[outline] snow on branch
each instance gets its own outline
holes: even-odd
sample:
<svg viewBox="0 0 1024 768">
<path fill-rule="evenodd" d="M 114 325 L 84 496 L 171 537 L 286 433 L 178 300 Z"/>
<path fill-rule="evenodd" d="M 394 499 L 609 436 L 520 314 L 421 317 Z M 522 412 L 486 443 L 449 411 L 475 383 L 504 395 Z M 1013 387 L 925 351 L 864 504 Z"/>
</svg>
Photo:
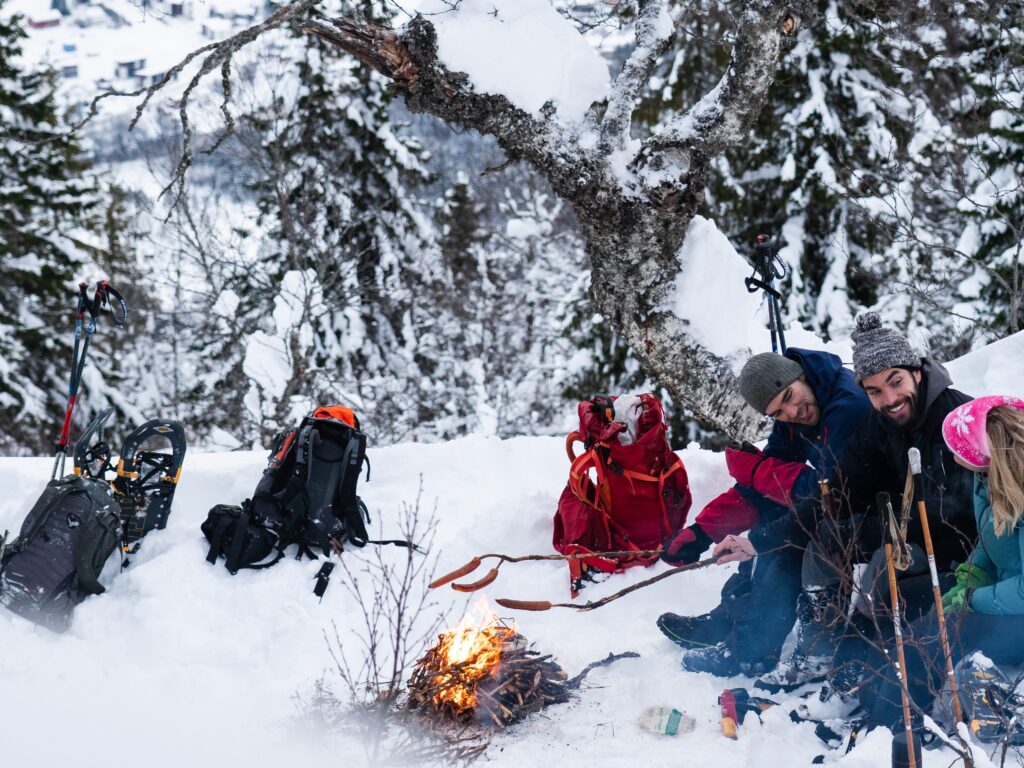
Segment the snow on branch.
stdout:
<svg viewBox="0 0 1024 768">
<path fill-rule="evenodd" d="M 636 164 L 648 188 L 670 183 L 687 185 L 708 159 L 731 147 L 739 145 L 746 139 L 768 95 L 784 49 L 792 43 L 802 19 L 811 17 L 813 8 L 802 9 L 798 3 L 787 3 L 774 0 L 751 0 L 740 15 L 729 64 L 718 85 L 684 114 L 659 127 L 645 143 Z"/>
<path fill-rule="evenodd" d="M 624 65 L 609 94 L 608 103 L 601 127 L 601 143 L 606 152 L 623 150 L 630 135 L 631 117 L 639 97 L 661 55 L 666 51 L 674 36 L 673 24 L 666 8 L 665 0 L 641 0 L 635 30 L 636 46 Z"/>
<path fill-rule="evenodd" d="M 337 46 L 395 82 L 411 110 L 432 114 L 448 122 L 494 136 L 510 158 L 529 162 L 546 170 L 545 175 L 560 194 L 572 199 L 594 183 L 601 166 L 596 153 L 581 147 L 577 136 L 555 117 L 554 109 L 549 103 L 537 115 L 529 114 L 503 95 L 476 92 L 467 74 L 450 71 L 438 57 L 437 35 L 433 24 L 418 15 L 399 32 L 367 22 L 347 19 L 317 19 L 306 23 L 302 29 Z"/>
</svg>

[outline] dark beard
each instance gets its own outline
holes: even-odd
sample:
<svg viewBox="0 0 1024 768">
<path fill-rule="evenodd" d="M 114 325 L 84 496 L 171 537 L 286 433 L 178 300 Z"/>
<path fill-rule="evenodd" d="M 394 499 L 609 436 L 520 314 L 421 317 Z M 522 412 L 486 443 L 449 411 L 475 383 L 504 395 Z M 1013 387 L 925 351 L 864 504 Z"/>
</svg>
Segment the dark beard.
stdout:
<svg viewBox="0 0 1024 768">
<path fill-rule="evenodd" d="M 897 421 L 891 417 L 886 413 L 883 414 L 888 421 L 894 426 L 901 429 L 907 429 L 914 423 L 917 410 L 918 400 L 918 395 L 916 392 L 909 396 L 906 401 L 908 406 L 906 412 L 906 421 Z"/>
</svg>

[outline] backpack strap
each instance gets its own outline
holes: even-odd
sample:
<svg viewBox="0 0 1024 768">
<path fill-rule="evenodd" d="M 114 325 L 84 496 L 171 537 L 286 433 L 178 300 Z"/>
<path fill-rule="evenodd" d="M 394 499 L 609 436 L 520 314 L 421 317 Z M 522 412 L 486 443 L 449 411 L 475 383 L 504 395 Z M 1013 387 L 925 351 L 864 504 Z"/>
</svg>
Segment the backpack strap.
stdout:
<svg viewBox="0 0 1024 768">
<path fill-rule="evenodd" d="M 211 544 L 206 559 L 208 563 L 215 564 L 222 547 L 224 537 L 228 529 L 233 524 L 237 522 L 237 518 L 233 519 L 225 514 L 219 519 L 210 536 L 210 540 Z"/>
<path fill-rule="evenodd" d="M 579 500 L 592 507 L 609 513 L 611 509 L 611 503 L 610 492 L 605 481 L 604 463 L 599 452 L 601 446 L 598 444 L 573 459 L 570 469 L 568 484 L 571 491 Z M 594 469 L 597 477 L 596 485 L 589 475 L 589 469 Z"/>
<path fill-rule="evenodd" d="M 251 519 L 251 513 L 248 505 L 244 505 L 241 510 L 235 521 L 232 536 L 231 546 L 226 553 L 226 566 L 229 572 L 233 574 L 239 570 L 239 563 L 245 539 L 245 533 Z"/>
<path fill-rule="evenodd" d="M 364 519 L 369 517 L 365 506 L 355 493 L 354 482 L 346 486 L 346 479 L 350 477 L 349 468 L 355 468 L 356 472 L 351 476 L 354 481 L 358 480 L 358 464 L 365 449 L 365 437 L 361 432 L 354 430 L 342 456 L 342 474 L 337 486 L 335 497 L 335 507 L 343 511 L 346 538 L 359 548 L 363 547 L 370 542 Z M 354 498 L 346 498 L 350 489 Z"/>
<path fill-rule="evenodd" d="M 102 594 L 106 589 L 99 582 L 98 577 L 107 559 L 117 546 L 120 536 L 120 526 L 117 516 L 108 514 L 106 510 L 98 510 L 93 516 L 82 536 L 76 560 L 76 570 L 77 588 L 79 592 L 90 595 Z"/>
<path fill-rule="evenodd" d="M 121 526 L 119 504 L 109 496 L 109 486 L 104 482 L 96 480 L 76 479 L 77 490 L 84 493 L 91 505 L 91 514 L 85 525 L 79 545 L 76 560 L 76 587 L 79 592 L 88 595 L 104 593 L 105 589 L 99 582 L 98 577 L 111 553 L 117 548 L 123 532 Z"/>
</svg>

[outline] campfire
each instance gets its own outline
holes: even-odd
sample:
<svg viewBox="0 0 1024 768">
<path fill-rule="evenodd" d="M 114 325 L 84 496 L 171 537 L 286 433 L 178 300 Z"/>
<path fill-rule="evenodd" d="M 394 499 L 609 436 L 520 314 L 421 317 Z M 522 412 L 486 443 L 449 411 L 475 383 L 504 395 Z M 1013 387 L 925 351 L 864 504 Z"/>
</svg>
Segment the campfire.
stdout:
<svg viewBox="0 0 1024 768">
<path fill-rule="evenodd" d="M 410 705 L 432 721 L 446 720 L 464 723 L 481 723 L 502 729 L 551 704 L 568 701 L 571 687 L 566 674 L 550 655 L 543 655 L 529 648 L 526 638 L 517 632 L 514 626 L 505 623 L 488 609 L 485 617 L 468 613 L 456 628 L 440 635 L 438 643 L 417 662 L 409 683 Z"/>
</svg>

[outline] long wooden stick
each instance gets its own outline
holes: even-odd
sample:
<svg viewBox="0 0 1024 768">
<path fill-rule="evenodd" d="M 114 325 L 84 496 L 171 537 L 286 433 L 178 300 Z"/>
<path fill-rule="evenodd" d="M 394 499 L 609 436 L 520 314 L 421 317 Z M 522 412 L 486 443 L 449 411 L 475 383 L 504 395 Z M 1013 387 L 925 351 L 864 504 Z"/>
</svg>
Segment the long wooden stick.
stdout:
<svg viewBox="0 0 1024 768">
<path fill-rule="evenodd" d="M 569 608 L 580 611 L 588 611 L 596 609 L 635 591 L 660 581 L 676 574 L 706 567 L 717 562 L 717 558 L 708 558 L 698 562 L 673 568 L 655 576 L 632 585 L 596 601 L 589 601 L 585 603 L 554 603 L 542 600 L 530 601 L 501 598 L 494 600 L 499 605 L 513 610 L 544 611 L 554 608 Z"/>
<path fill-rule="evenodd" d="M 566 561 L 596 558 L 655 557 L 661 555 L 663 550 L 659 548 L 655 550 L 634 550 L 603 552 L 576 553 L 568 555 L 560 554 L 512 556 L 498 553 L 490 553 L 477 556 L 459 568 L 436 579 L 428 585 L 431 590 L 449 583 L 476 570 L 484 559 L 491 558 L 499 560 L 499 566 L 505 562 L 514 563 L 530 561 Z M 473 591 L 464 588 L 460 591 Z"/>
<path fill-rule="evenodd" d="M 888 539 L 885 543 L 886 564 L 887 568 L 893 617 L 894 632 L 896 645 L 900 677 L 903 715 L 907 739 L 907 744 L 910 768 L 917 768 L 917 759 L 914 747 L 908 685 L 908 678 L 902 633 L 899 596 L 896 580 L 892 541 Z M 888 493 L 880 493 L 875 497 L 880 512 L 888 510 L 889 518 L 893 517 L 892 507 Z"/>
<path fill-rule="evenodd" d="M 917 508 L 921 522 L 924 541 L 931 578 L 938 622 L 939 633 L 946 664 L 946 671 L 951 690 L 951 694 L 956 722 L 963 722 L 963 717 L 949 642 L 942 601 L 941 590 L 938 577 L 925 501 L 923 497 L 923 488 L 919 485 L 921 478 L 921 457 L 918 448 L 912 448 L 908 451 L 909 469 L 914 481 L 917 498 Z M 964 759 L 966 768 L 974 768 L 968 747 Z"/>
</svg>

